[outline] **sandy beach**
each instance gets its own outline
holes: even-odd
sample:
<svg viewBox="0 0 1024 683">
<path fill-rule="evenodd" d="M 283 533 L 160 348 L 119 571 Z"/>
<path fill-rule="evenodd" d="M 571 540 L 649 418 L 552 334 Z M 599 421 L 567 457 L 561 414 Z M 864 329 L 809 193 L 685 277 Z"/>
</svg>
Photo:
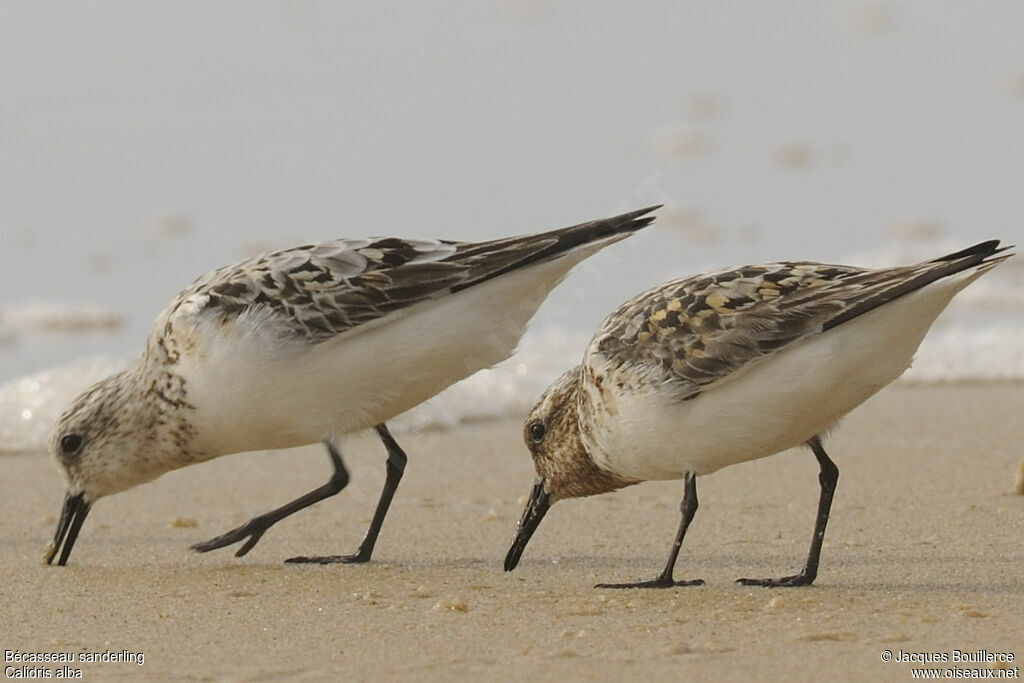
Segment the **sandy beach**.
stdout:
<svg viewBox="0 0 1024 683">
<path fill-rule="evenodd" d="M 677 524 L 681 482 L 647 483 L 608 496 L 557 503 L 537 533 L 517 570 L 506 575 L 500 566 L 534 473 L 516 421 L 475 424 L 449 432 L 395 434 L 411 458 L 371 564 L 360 566 L 290 566 L 281 561 L 295 554 L 336 554 L 356 549 L 383 481 L 383 450 L 370 434 L 352 437 L 343 452 L 354 478 L 347 491 L 272 528 L 250 555 L 237 560 L 228 549 L 199 556 L 188 548 L 323 483 L 330 468 L 320 448 L 231 456 L 177 472 L 97 504 L 65 569 L 41 564 L 60 506 L 64 484 L 47 456 L 4 456 L 0 522 L 2 573 L 0 648 L 22 652 L 143 654 L 143 663 L 73 663 L 86 679 L 275 680 L 612 679 L 738 680 L 911 679 L 912 663 L 882 661 L 883 653 L 943 653 L 950 660 L 930 668 L 1018 668 L 1024 655 L 1024 497 L 1014 493 L 1016 471 L 1024 457 L 1024 383 L 890 386 L 847 418 L 826 445 L 841 472 L 817 582 L 811 588 L 769 589 L 738 586 L 736 577 L 781 575 L 799 569 L 807 551 L 818 494 L 816 462 L 801 449 L 722 471 L 698 481 L 700 506 L 677 566 L 677 578 L 704 578 L 706 586 L 661 590 L 596 590 L 593 583 L 654 576 L 662 566 Z M 954 651 L 1014 654 L 1013 663 L 953 663 Z M 34 664 L 6 661 L 8 677 Z M 64 664 L 45 664 L 54 677 Z"/>
</svg>

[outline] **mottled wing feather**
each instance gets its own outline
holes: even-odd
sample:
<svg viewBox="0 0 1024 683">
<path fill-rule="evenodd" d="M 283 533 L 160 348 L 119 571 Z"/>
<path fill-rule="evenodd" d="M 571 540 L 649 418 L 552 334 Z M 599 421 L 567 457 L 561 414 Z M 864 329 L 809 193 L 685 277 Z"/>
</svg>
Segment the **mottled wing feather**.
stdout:
<svg viewBox="0 0 1024 683">
<path fill-rule="evenodd" d="M 386 315 L 390 312 L 431 298 L 447 291 L 473 277 L 473 266 L 457 259 L 460 243 L 437 240 L 408 240 L 391 238 L 339 239 L 272 252 L 219 269 L 196 281 L 182 292 L 172 304 L 172 310 L 187 301 L 202 301 L 193 314 L 216 316 L 221 322 L 258 309 L 280 323 L 277 327 L 279 333 L 316 342 L 324 340 Z"/>
<path fill-rule="evenodd" d="M 175 324 L 201 318 L 227 323 L 244 314 L 257 313 L 250 319 L 272 334 L 317 343 L 381 320 L 415 304 L 451 294 L 519 268 L 560 255 L 598 240 L 613 240 L 627 235 L 653 222 L 649 208 L 547 232 L 476 243 L 441 240 L 392 238 L 339 239 L 275 251 L 224 267 L 196 280 L 178 295 L 157 320 L 149 345 L 160 347 L 162 339 Z"/>
<path fill-rule="evenodd" d="M 617 362 L 646 370 L 650 378 L 676 385 L 680 399 L 692 398 L 710 385 L 796 341 L 808 338 L 946 275 L 973 264 L 961 259 L 929 262 L 913 266 L 873 270 L 826 264 L 790 262 L 750 266 L 673 281 L 644 293 L 627 302 L 607 319 L 588 349 L 588 358 L 600 354 L 604 363 Z M 970 261 L 980 262 L 982 257 L 975 255 Z"/>
<path fill-rule="evenodd" d="M 459 291 L 528 264 L 555 257 L 594 240 L 624 236 L 652 222 L 651 208 L 548 232 L 477 243 L 393 238 L 340 239 L 271 252 L 217 270 L 193 282 L 174 300 L 162 316 L 155 335 L 166 334 L 166 327 L 183 316 L 211 316 L 224 323 L 246 313 L 259 311 L 261 323 L 276 334 L 317 343 L 381 319 L 412 305 Z"/>
</svg>

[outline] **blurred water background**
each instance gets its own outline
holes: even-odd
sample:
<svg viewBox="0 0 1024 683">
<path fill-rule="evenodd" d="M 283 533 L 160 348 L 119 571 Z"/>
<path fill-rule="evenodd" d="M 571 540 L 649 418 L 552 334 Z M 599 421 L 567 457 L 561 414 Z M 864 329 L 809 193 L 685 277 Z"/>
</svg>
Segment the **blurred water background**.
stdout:
<svg viewBox="0 0 1024 683">
<path fill-rule="evenodd" d="M 595 327 L 622 300 L 663 280 L 714 267 L 782 259 L 884 265 L 925 260 L 988 238 L 1024 243 L 1024 4 L 1005 0 L 974 4 L 944 0 L 856 2 L 593 2 L 554 0 L 372 4 L 302 1 L 3 3 L 0 10 L 0 450 L 35 450 L 70 396 L 140 353 L 154 317 L 179 289 L 213 267 L 268 249 L 340 236 L 388 235 L 478 240 L 552 228 L 661 202 L 657 225 L 583 263 L 548 300 L 514 358 L 453 388 L 403 420 L 407 426 L 445 427 L 461 420 L 520 414 L 555 375 L 576 362 Z M 963 292 L 926 340 L 907 380 L 1024 379 L 1024 257 L 1018 257 Z"/>
</svg>

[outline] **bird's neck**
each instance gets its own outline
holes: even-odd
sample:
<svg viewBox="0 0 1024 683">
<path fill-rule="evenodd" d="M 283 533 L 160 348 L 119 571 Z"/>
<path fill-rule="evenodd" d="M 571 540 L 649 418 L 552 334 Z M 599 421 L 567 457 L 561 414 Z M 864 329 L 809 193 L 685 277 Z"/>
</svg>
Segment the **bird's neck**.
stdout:
<svg viewBox="0 0 1024 683">
<path fill-rule="evenodd" d="M 559 418 L 565 421 L 557 431 L 567 440 L 563 452 L 575 454 L 559 465 L 562 484 L 558 498 L 588 496 L 613 491 L 638 482 L 620 476 L 598 465 L 603 454 L 587 426 L 589 422 L 583 418 L 586 407 L 584 394 L 576 381 L 574 390 L 568 397 L 566 409 L 559 411 Z"/>
<path fill-rule="evenodd" d="M 152 456 L 167 464 L 167 471 L 206 459 L 195 449 L 196 431 L 190 419 L 195 407 L 189 402 L 187 383 L 182 375 L 178 374 L 176 363 L 161 358 L 158 363 L 147 348 L 147 353 L 130 372 L 135 380 L 131 383 L 137 394 L 133 399 L 138 404 L 139 433 L 146 434 L 147 443 L 140 446 L 148 449 Z"/>
</svg>

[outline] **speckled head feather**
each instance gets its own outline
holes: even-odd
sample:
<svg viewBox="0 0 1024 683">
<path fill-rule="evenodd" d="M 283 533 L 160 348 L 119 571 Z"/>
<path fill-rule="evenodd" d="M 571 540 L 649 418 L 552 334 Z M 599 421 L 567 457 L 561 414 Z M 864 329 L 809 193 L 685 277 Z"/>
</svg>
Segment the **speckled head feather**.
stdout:
<svg viewBox="0 0 1024 683">
<path fill-rule="evenodd" d="M 637 482 L 620 477 L 597 466 L 591 458 L 582 433 L 580 415 L 578 410 L 581 370 L 579 366 L 564 373 L 544 392 L 530 412 L 524 424 L 523 437 L 532 455 L 538 477 L 543 481 L 543 488 L 549 495 L 552 502 L 565 498 L 593 495 L 615 490 Z"/>
<path fill-rule="evenodd" d="M 166 472 L 168 460 L 183 465 L 194 460 L 189 449 L 193 432 L 187 417 L 188 403 L 174 397 L 174 376 L 154 377 L 151 382 L 138 379 L 143 365 L 109 376 L 75 399 L 59 418 L 51 438 L 51 450 L 66 478 L 69 492 L 84 494 L 86 502 L 93 502 L 101 497 L 114 494 L 155 478 Z"/>
</svg>

